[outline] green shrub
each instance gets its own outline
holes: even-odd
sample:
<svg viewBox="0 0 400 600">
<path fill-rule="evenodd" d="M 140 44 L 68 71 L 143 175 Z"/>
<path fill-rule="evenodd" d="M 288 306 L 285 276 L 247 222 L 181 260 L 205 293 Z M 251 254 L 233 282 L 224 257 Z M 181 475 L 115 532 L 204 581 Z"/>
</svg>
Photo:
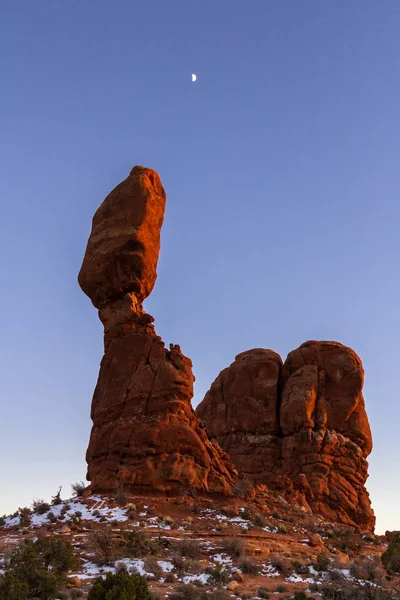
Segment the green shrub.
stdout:
<svg viewBox="0 0 400 600">
<path fill-rule="evenodd" d="M 201 590 L 194 585 L 190 584 L 186 584 L 178 587 L 176 595 L 178 600 L 199 600 L 201 596 Z"/>
<path fill-rule="evenodd" d="M 38 499 L 39 500 L 34 500 L 32 503 L 32 512 L 38 515 L 42 515 L 46 513 L 50 510 L 50 505 L 46 502 L 44 500 Z"/>
<path fill-rule="evenodd" d="M 400 573 L 400 535 L 396 535 L 393 540 L 389 544 L 387 550 L 382 554 L 381 559 L 382 563 L 386 570 L 390 574 L 396 574 Z"/>
<path fill-rule="evenodd" d="M 307 600 L 307 595 L 302 591 L 298 591 L 294 593 L 294 600 Z"/>
<path fill-rule="evenodd" d="M 15 600 L 25 600 L 25 598 L 37 598 L 41 600 L 52 600 L 66 581 L 66 573 L 78 566 L 78 559 L 70 542 L 61 536 L 50 536 L 36 541 L 28 541 L 14 551 L 6 568 L 6 575 L 0 579 L 0 599 L 9 600 L 15 596 Z"/>
<path fill-rule="evenodd" d="M 283 593 L 287 591 L 287 586 L 283 584 L 280 584 L 276 586 L 275 591 L 279 593 Z"/>
<path fill-rule="evenodd" d="M 270 597 L 270 593 L 268 589 L 264 587 L 260 587 L 257 591 L 257 596 L 263 599 L 264 600 L 268 600 Z"/>
<path fill-rule="evenodd" d="M 84 493 L 86 490 L 86 484 L 82 481 L 72 484 L 71 486 L 73 494 L 76 497 L 81 497 Z"/>
<path fill-rule="evenodd" d="M 317 559 L 315 563 L 314 562 L 314 567 L 317 571 L 321 572 L 322 571 L 326 571 L 329 569 L 330 563 L 329 557 L 325 552 L 321 552 L 317 555 Z"/>
<path fill-rule="evenodd" d="M 26 581 L 22 581 L 15 576 L 11 573 L 6 573 L 4 576 L 0 577 L 0 600 L 24 600 L 28 599 L 29 590 L 29 586 Z"/>
<path fill-rule="evenodd" d="M 151 597 L 146 579 L 138 574 L 130 574 L 123 572 L 118 574 L 114 574 L 108 573 L 104 579 L 101 577 L 96 578 L 88 594 L 88 600 L 151 600 Z"/>
<path fill-rule="evenodd" d="M 62 487 L 60 486 L 57 492 L 52 498 L 51 504 L 54 506 L 54 505 L 58 505 L 62 503 L 61 494 Z"/>
<path fill-rule="evenodd" d="M 117 546 L 119 554 L 126 557 L 136 558 L 145 555 L 145 554 L 156 553 L 159 548 L 159 546 L 156 541 L 148 539 L 145 534 L 140 528 L 137 528 L 123 533 L 123 539 L 119 541 Z"/>
<path fill-rule="evenodd" d="M 31 512 L 29 508 L 25 507 L 19 509 L 20 521 L 20 526 L 23 527 L 28 527 L 31 523 Z"/>
<path fill-rule="evenodd" d="M 214 565 L 207 567 L 204 572 L 210 576 L 213 583 L 217 585 L 222 585 L 227 583 L 231 574 L 230 570 L 224 567 L 220 562 Z"/>
</svg>

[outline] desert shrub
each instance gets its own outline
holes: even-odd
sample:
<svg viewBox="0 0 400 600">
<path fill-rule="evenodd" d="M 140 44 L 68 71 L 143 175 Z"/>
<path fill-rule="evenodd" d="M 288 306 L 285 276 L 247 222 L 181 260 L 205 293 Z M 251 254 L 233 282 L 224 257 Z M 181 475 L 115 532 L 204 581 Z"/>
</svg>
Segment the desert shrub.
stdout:
<svg viewBox="0 0 400 600">
<path fill-rule="evenodd" d="M 86 490 L 86 485 L 82 480 L 71 485 L 72 491 L 74 496 L 77 497 L 81 497 L 84 493 Z"/>
<path fill-rule="evenodd" d="M 81 523 L 82 519 L 82 512 L 78 510 L 71 514 L 69 518 L 70 523 L 78 525 Z"/>
<path fill-rule="evenodd" d="M 280 533 L 284 534 L 288 533 L 288 531 L 286 527 L 287 526 L 281 525 L 279 525 L 278 528 L 278 533 Z"/>
<path fill-rule="evenodd" d="M 238 478 L 232 487 L 232 492 L 235 497 L 244 498 L 253 490 L 252 486 L 247 480 L 243 478 Z"/>
<path fill-rule="evenodd" d="M 151 597 L 146 579 L 138 574 L 130 574 L 123 572 L 124 573 L 114 574 L 108 573 L 104 579 L 101 577 L 96 578 L 88 594 L 88 600 L 151 600 Z"/>
<path fill-rule="evenodd" d="M 384 573 L 382 568 L 377 561 L 366 557 L 362 558 L 362 557 L 357 559 L 351 564 L 350 568 L 350 572 L 353 577 L 359 580 L 364 580 L 374 582 L 378 582 L 382 580 Z"/>
<path fill-rule="evenodd" d="M 78 588 L 74 588 L 70 589 L 68 594 L 68 598 L 72 600 L 73 599 L 79 598 L 83 597 L 84 593 L 83 590 L 82 590 Z"/>
<path fill-rule="evenodd" d="M 239 515 L 242 519 L 250 521 L 253 519 L 253 512 L 251 508 L 249 507 L 245 507 L 240 511 L 240 515 Z"/>
<path fill-rule="evenodd" d="M 307 600 L 307 595 L 302 591 L 298 591 L 294 593 L 294 600 Z"/>
<path fill-rule="evenodd" d="M 156 559 L 154 556 L 150 556 L 144 559 L 144 567 L 147 573 L 149 573 L 153 574 L 155 580 L 157 581 L 162 577 L 163 573 L 163 572 Z"/>
<path fill-rule="evenodd" d="M 28 599 L 29 590 L 29 586 L 26 581 L 22 581 L 16 577 L 11 573 L 6 573 L 4 576 L 0 577 L 0 600 L 24 600 Z"/>
<path fill-rule="evenodd" d="M 180 600 L 199 600 L 201 595 L 201 590 L 194 585 L 190 584 L 186 584 L 178 587 L 176 596 L 177 595 Z"/>
<path fill-rule="evenodd" d="M 287 586 L 283 584 L 280 584 L 276 586 L 275 591 L 278 593 L 283 593 L 287 591 Z"/>
<path fill-rule="evenodd" d="M 329 557 L 325 552 L 321 552 L 317 554 L 317 559 L 313 565 L 316 570 L 320 572 L 322 571 L 326 571 L 329 569 L 330 563 Z"/>
<path fill-rule="evenodd" d="M 223 540 L 222 545 L 223 550 L 228 554 L 234 559 L 237 559 L 241 557 L 245 550 L 245 545 L 241 539 L 237 537 L 234 537 Z"/>
<path fill-rule="evenodd" d="M 179 577 L 180 577 L 184 574 L 186 566 L 186 562 L 184 558 L 181 554 L 177 553 L 178 554 L 173 554 L 171 558 L 171 561 L 178 576 Z"/>
<path fill-rule="evenodd" d="M 270 597 L 270 593 L 268 589 L 264 587 L 260 587 L 257 591 L 257 596 L 265 600 L 268 600 Z"/>
<path fill-rule="evenodd" d="M 148 539 L 145 534 L 140 528 L 137 528 L 123 533 L 123 539 L 118 542 L 117 546 L 120 554 L 128 557 L 135 558 L 152 553 L 156 553 L 159 547 L 156 541 Z"/>
<path fill-rule="evenodd" d="M 276 519 L 280 519 L 279 520 L 282 518 L 281 514 L 277 511 L 275 511 L 277 510 L 273 511 L 271 516 Z"/>
<path fill-rule="evenodd" d="M 303 574 L 304 575 L 309 574 L 309 569 L 308 565 L 298 560 L 294 560 L 290 563 L 295 572 L 299 574 Z"/>
<path fill-rule="evenodd" d="M 183 539 L 176 544 L 175 548 L 177 553 L 185 557 L 193 559 L 198 559 L 202 557 L 202 552 L 201 548 L 198 543 L 197 543 L 192 540 L 187 539 Z"/>
<path fill-rule="evenodd" d="M 125 505 L 127 501 L 127 490 L 125 485 L 123 481 L 119 480 L 117 484 L 116 491 L 115 489 L 116 500 L 119 505 Z"/>
<path fill-rule="evenodd" d="M 249 557 L 245 557 L 241 560 L 240 564 L 240 568 L 243 573 L 251 575 L 255 575 L 259 574 L 259 564 L 253 558 Z"/>
<path fill-rule="evenodd" d="M 173 573 L 171 572 L 169 572 L 165 577 L 165 582 L 168 583 L 174 583 L 175 581 L 175 577 Z"/>
<path fill-rule="evenodd" d="M 55 523 L 57 521 L 57 517 L 55 515 L 52 511 L 49 511 L 47 515 L 48 520 L 52 523 Z"/>
<path fill-rule="evenodd" d="M 343 573 L 340 569 L 334 568 L 335 569 L 330 569 L 328 572 L 329 581 L 333 583 L 335 583 L 339 585 L 343 585 L 347 583 L 347 579 Z"/>
<path fill-rule="evenodd" d="M 225 522 L 221 522 L 223 523 L 219 523 L 216 527 L 216 530 L 221 532 L 226 530 L 228 527 L 227 523 Z"/>
<path fill-rule="evenodd" d="M 19 509 L 20 521 L 20 526 L 23 527 L 28 527 L 31 523 L 31 512 L 29 508 L 25 507 Z"/>
<path fill-rule="evenodd" d="M 349 586 L 324 585 L 319 587 L 319 592 L 321 593 L 324 600 L 391 600 L 391 594 L 389 590 L 379 587 L 367 584 L 363 586 Z"/>
<path fill-rule="evenodd" d="M 255 527 L 264 528 L 267 524 L 265 517 L 261 514 L 256 512 L 253 518 L 253 523 Z"/>
<path fill-rule="evenodd" d="M 271 553 L 269 557 L 269 562 L 271 566 L 275 569 L 280 572 L 284 572 L 286 568 L 286 564 L 284 559 L 280 556 L 274 553 Z"/>
<path fill-rule="evenodd" d="M 60 486 L 57 492 L 52 498 L 51 504 L 54 506 L 54 505 L 58 505 L 62 503 L 61 494 L 62 487 Z"/>
<path fill-rule="evenodd" d="M 206 567 L 204 572 L 209 575 L 210 575 L 212 583 L 218 585 L 222 585 L 227 583 L 231 574 L 230 570 L 225 567 L 220 563 L 210 566 Z"/>
<path fill-rule="evenodd" d="M 347 553 L 350 551 L 354 551 L 360 549 L 361 545 L 361 539 L 359 534 L 355 532 L 352 528 L 348 527 L 341 527 L 337 526 L 334 530 L 334 535 L 333 539 L 335 547 L 343 552 Z"/>
<path fill-rule="evenodd" d="M 113 564 L 117 557 L 117 551 L 115 542 L 113 540 L 113 534 L 111 528 L 107 527 L 100 530 L 93 530 L 89 533 L 88 540 L 88 546 L 93 555 L 93 561 L 99 565 L 108 565 Z"/>
<path fill-rule="evenodd" d="M 41 499 L 37 499 L 32 502 L 32 512 L 38 515 L 42 515 L 46 513 L 50 510 L 50 504 Z"/>
<path fill-rule="evenodd" d="M 390 541 L 387 550 L 382 554 L 381 559 L 382 563 L 386 570 L 390 574 L 396 574 L 400 573 L 400 535 L 396 535 L 392 541 Z"/>
<path fill-rule="evenodd" d="M 76 568 L 78 564 L 78 559 L 70 542 L 61 536 L 49 536 L 35 541 L 28 541 L 14 551 L 11 557 L 4 576 L 0 580 L 0 600 L 12 600 L 25 600 L 25 598 L 37 598 L 41 600 L 52 600 L 66 581 L 66 573 L 70 570 Z"/>
<path fill-rule="evenodd" d="M 231 598 L 230 594 L 223 589 L 221 588 L 216 588 L 216 589 L 207 594 L 206 598 L 208 599 L 206 600 L 230 600 Z M 204 598 L 204 595 L 202 595 L 202 598 Z"/>
</svg>

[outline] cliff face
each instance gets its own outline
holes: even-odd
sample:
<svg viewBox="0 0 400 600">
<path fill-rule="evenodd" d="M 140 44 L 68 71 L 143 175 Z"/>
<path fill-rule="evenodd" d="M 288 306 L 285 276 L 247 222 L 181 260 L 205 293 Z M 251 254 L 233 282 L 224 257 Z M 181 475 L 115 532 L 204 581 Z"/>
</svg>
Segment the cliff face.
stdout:
<svg viewBox="0 0 400 600">
<path fill-rule="evenodd" d="M 156 171 L 136 166 L 127 178 L 108 195 L 94 216 L 92 228 L 78 280 L 81 287 L 99 310 L 99 317 L 104 326 L 104 354 L 93 398 L 91 414 L 93 425 L 87 452 L 88 478 L 94 491 L 114 491 L 120 481 L 133 488 L 175 492 L 187 488 L 208 492 L 230 494 L 235 472 L 226 455 L 216 443 L 209 440 L 202 423 L 191 407 L 194 380 L 191 361 L 173 344 L 168 351 L 154 329 L 153 318 L 144 311 L 142 303 L 154 288 L 160 243 L 160 230 L 163 223 L 166 195 Z"/>
<path fill-rule="evenodd" d="M 239 354 L 231 365 L 220 373 L 196 411 L 205 423 L 207 431 L 231 457 L 237 469 L 255 484 L 280 485 L 285 481 L 301 494 L 314 511 L 333 521 L 350 524 L 366 530 L 373 529 L 375 521 L 365 483 L 368 476 L 366 459 L 372 448 L 371 434 L 362 393 L 364 374 L 361 361 L 354 351 L 336 342 L 319 342 L 312 341 L 304 344 L 289 354 L 284 364 L 277 354 L 270 350 L 256 349 Z"/>
</svg>

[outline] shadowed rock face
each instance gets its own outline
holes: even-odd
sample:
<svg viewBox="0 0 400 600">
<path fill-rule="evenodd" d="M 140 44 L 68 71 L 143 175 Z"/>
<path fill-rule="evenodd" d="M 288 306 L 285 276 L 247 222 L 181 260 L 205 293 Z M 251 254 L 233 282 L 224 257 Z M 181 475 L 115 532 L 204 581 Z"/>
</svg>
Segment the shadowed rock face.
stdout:
<svg viewBox="0 0 400 600">
<path fill-rule="evenodd" d="M 275 352 L 257 349 L 238 355 L 233 363 L 218 376 L 197 409 L 198 415 L 203 419 L 209 435 L 217 440 L 223 449 L 229 453 L 237 469 L 255 483 L 276 484 L 282 477 L 289 478 L 298 490 L 307 490 L 306 499 L 313 510 L 320 513 L 330 520 L 354 525 L 366 530 L 373 529 L 375 520 L 364 484 L 368 476 L 366 459 L 372 448 L 372 439 L 362 392 L 364 377 L 362 363 L 354 351 L 338 343 L 309 341 L 289 354 L 284 364 Z"/>
<path fill-rule="evenodd" d="M 166 196 L 157 173 L 143 167 L 135 167 L 129 176 L 109 194 L 94 216 L 92 230 L 78 279 L 81 287 L 99 310 L 99 317 L 104 326 L 104 354 L 93 398 L 91 414 L 93 425 L 87 452 L 88 478 L 94 491 L 114 491 L 120 481 L 135 489 L 176 493 L 187 487 L 204 492 L 230 494 L 232 482 L 236 472 L 217 443 L 209 441 L 203 425 L 191 407 L 194 380 L 191 361 L 181 353 L 179 346 L 171 345 L 168 351 L 155 332 L 152 317 L 143 311 L 142 302 L 152 291 L 155 281 Z"/>
</svg>

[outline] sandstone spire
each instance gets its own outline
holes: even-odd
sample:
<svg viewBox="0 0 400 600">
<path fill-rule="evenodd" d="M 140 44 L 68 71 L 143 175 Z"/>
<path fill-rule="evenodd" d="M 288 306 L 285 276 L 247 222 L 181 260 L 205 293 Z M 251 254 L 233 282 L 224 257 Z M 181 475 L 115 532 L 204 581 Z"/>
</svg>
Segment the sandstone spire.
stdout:
<svg viewBox="0 0 400 600">
<path fill-rule="evenodd" d="M 151 316 L 145 313 L 141 303 L 151 292 L 156 281 L 161 227 L 163 222 L 166 196 L 158 174 L 152 170 L 136 165 L 127 178 L 109 194 L 94 215 L 92 228 L 78 280 L 81 287 L 99 311 L 99 317 L 104 326 L 104 354 L 93 398 L 91 414 L 93 425 L 87 452 L 88 478 L 94 491 L 114 491 L 120 481 L 137 490 L 156 490 L 173 493 L 188 488 L 206 492 L 229 493 L 235 472 L 226 455 L 215 442 L 210 442 L 203 425 L 191 407 L 194 380 L 191 361 L 181 353 L 179 346 L 171 345 L 168 351 L 155 332 Z"/>
</svg>

